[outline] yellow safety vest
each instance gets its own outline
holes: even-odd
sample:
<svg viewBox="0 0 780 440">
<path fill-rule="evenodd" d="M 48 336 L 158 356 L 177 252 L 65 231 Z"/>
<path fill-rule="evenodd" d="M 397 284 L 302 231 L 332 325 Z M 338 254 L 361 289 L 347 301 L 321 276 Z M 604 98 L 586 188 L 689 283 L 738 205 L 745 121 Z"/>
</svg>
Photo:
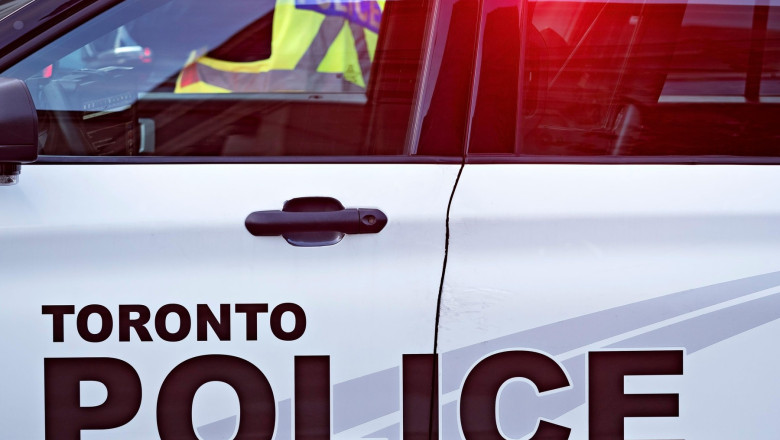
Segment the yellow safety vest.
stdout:
<svg viewBox="0 0 780 440">
<path fill-rule="evenodd" d="M 372 0 L 357 2 L 347 2 L 339 1 L 314 3 L 310 0 L 277 0 L 273 20 L 272 54 L 269 59 L 250 62 L 231 62 L 208 57 L 193 51 L 185 67 L 177 79 L 175 93 L 285 92 L 338 92 L 361 91 L 365 89 L 376 47 L 384 0 Z"/>
</svg>

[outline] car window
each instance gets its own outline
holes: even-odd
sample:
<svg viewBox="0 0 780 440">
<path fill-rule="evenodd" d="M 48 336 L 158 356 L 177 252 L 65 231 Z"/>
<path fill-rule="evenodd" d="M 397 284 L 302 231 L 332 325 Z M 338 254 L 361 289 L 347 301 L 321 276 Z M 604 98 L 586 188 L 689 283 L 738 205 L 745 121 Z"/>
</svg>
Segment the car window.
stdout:
<svg viewBox="0 0 780 440">
<path fill-rule="evenodd" d="M 0 0 L 0 19 L 4 18 L 14 12 L 33 0 Z"/>
<path fill-rule="evenodd" d="M 408 153 L 407 138 L 422 58 L 429 2 L 406 0 L 377 0 L 322 2 L 318 0 L 236 0 L 226 3 L 209 0 L 128 0 L 65 34 L 2 74 L 26 80 L 38 110 L 41 129 L 40 154 L 47 155 L 245 156 L 396 155 Z"/>
<path fill-rule="evenodd" d="M 780 7 L 767 2 L 698 0 L 682 1 L 578 1 L 534 0 L 524 3 L 522 20 L 514 3 L 488 0 L 483 37 L 484 43 L 474 127 L 469 152 L 527 155 L 591 156 L 677 155 L 752 156 L 780 156 L 780 61 Z"/>
</svg>

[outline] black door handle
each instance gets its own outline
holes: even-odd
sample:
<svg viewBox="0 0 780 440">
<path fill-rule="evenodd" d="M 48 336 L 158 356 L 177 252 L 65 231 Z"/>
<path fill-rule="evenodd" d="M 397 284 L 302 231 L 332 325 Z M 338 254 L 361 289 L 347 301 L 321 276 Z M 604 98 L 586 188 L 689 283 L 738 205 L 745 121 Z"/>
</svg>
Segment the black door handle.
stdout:
<svg viewBox="0 0 780 440">
<path fill-rule="evenodd" d="M 259 211 L 251 213 L 246 220 L 246 227 L 253 236 L 276 236 L 288 233 L 301 232 L 331 231 L 347 234 L 357 234 L 376 233 L 382 230 L 388 220 L 381 211 L 376 209 L 357 209 L 353 208 L 336 211 L 310 212 L 290 212 L 277 210 L 271 211 Z"/>
<path fill-rule="evenodd" d="M 276 236 L 281 235 L 291 244 L 298 246 L 322 246 L 336 244 L 347 234 L 358 234 L 377 233 L 381 231 L 387 223 L 387 217 L 381 210 L 368 208 L 355 208 L 345 209 L 338 200 L 326 197 L 305 197 L 290 200 L 286 202 L 282 210 L 258 211 L 249 214 L 245 221 L 246 228 L 253 236 Z"/>
</svg>

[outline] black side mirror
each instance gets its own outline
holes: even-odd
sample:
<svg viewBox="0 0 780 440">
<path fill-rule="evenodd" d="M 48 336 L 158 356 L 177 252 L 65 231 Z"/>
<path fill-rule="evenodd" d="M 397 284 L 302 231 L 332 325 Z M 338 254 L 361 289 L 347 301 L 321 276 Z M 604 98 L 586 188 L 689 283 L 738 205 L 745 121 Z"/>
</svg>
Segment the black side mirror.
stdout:
<svg viewBox="0 0 780 440">
<path fill-rule="evenodd" d="M 28 163 L 37 160 L 38 152 L 38 121 L 36 109 L 31 95 L 24 81 L 12 78 L 0 78 L 0 185 L 12 185 L 17 183 L 22 163 Z"/>
</svg>

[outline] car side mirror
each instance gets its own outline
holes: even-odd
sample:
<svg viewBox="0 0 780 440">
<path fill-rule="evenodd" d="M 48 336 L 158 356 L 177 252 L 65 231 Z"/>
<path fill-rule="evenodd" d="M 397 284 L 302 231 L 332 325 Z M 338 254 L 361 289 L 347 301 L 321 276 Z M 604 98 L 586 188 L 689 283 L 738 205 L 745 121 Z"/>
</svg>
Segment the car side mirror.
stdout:
<svg viewBox="0 0 780 440">
<path fill-rule="evenodd" d="M 24 81 L 12 78 L 0 78 L 0 185 L 12 185 L 17 183 L 22 163 L 28 163 L 37 160 L 38 154 L 38 119 L 35 105 L 31 95 Z"/>
</svg>

